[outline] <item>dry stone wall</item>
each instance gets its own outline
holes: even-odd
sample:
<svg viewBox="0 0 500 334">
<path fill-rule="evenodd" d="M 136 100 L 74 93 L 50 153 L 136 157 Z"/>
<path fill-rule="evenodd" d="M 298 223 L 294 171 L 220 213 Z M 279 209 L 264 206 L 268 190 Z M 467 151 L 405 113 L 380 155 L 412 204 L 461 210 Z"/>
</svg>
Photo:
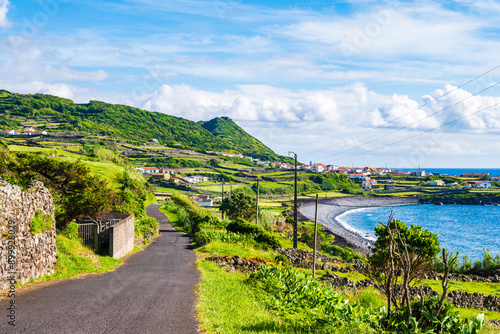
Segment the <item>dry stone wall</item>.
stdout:
<svg viewBox="0 0 500 334">
<path fill-rule="evenodd" d="M 40 181 L 32 181 L 28 188 L 24 192 L 17 186 L 10 184 L 0 178 L 0 289 L 7 289 L 11 283 L 16 282 L 24 283 L 31 279 L 35 279 L 49 273 L 53 273 L 56 265 L 56 243 L 55 222 L 53 218 L 54 206 L 52 195 L 46 187 Z M 30 231 L 32 220 L 37 210 L 52 219 L 52 228 L 34 235 Z"/>
</svg>

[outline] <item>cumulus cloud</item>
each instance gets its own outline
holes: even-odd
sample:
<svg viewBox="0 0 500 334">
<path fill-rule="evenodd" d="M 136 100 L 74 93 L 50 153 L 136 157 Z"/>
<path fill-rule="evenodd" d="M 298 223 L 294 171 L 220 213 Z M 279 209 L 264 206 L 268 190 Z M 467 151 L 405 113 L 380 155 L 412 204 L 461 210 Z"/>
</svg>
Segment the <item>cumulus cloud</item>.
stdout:
<svg viewBox="0 0 500 334">
<path fill-rule="evenodd" d="M 346 129 L 381 127 L 395 130 L 403 128 L 418 130 L 426 130 L 443 127 L 442 131 L 471 130 L 485 131 L 490 130 L 500 130 L 500 106 L 494 106 L 500 103 L 500 97 L 484 96 L 474 96 L 470 92 L 448 85 L 422 97 L 422 101 L 417 101 L 405 95 L 385 95 L 369 90 L 362 84 L 354 84 L 349 86 L 332 88 L 327 90 L 292 90 L 263 85 L 240 85 L 236 89 L 217 92 L 197 89 L 187 85 L 162 85 L 154 94 L 147 96 L 137 105 L 146 109 L 159 111 L 195 120 L 207 119 L 222 115 L 226 115 L 236 120 L 258 122 L 324 122 L 333 128 Z"/>
<path fill-rule="evenodd" d="M 0 27 L 5 28 L 11 27 L 12 23 L 8 20 L 7 16 L 10 5 L 10 4 L 9 0 L 0 0 Z"/>
<path fill-rule="evenodd" d="M 222 115 L 229 116 L 249 132 L 279 152 L 286 153 L 292 143 L 304 152 L 325 148 L 323 155 L 329 159 L 328 152 L 357 148 L 354 152 L 376 150 L 382 154 L 398 154 L 403 156 L 419 147 L 425 148 L 425 155 L 451 155 L 455 156 L 485 153 L 475 146 L 477 134 L 486 134 L 500 131 L 500 102 L 500 97 L 476 96 L 465 90 L 448 85 L 422 97 L 421 101 L 416 101 L 405 95 L 383 95 L 370 90 L 362 84 L 354 84 L 349 86 L 332 88 L 327 90 L 292 90 L 263 85 L 242 85 L 233 90 L 218 92 L 202 90 L 185 85 L 163 85 L 153 95 L 146 97 L 140 107 L 195 120 L 205 120 Z M 386 146 L 395 141 L 403 141 L 397 145 Z M 437 136 L 426 131 L 436 129 Z M 499 106 L 480 111 L 497 103 Z M 452 139 L 443 140 L 444 133 Z"/>
</svg>

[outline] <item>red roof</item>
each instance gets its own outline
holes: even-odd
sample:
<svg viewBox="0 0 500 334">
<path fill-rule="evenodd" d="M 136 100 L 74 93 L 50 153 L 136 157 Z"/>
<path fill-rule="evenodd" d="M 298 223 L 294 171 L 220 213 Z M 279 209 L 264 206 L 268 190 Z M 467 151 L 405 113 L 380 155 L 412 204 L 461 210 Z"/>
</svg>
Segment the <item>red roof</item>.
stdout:
<svg viewBox="0 0 500 334">
<path fill-rule="evenodd" d="M 160 170 L 158 168 L 154 167 L 143 167 L 140 169 L 147 170 Z"/>
</svg>

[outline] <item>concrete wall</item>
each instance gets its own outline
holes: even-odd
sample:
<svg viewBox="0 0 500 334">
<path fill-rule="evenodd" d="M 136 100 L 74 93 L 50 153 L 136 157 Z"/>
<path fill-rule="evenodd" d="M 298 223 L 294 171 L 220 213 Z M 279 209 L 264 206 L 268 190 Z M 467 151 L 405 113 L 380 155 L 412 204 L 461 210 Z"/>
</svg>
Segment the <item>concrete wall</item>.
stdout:
<svg viewBox="0 0 500 334">
<path fill-rule="evenodd" d="M 109 255 L 115 258 L 119 258 L 124 256 L 132 250 L 134 245 L 134 230 L 135 216 L 132 214 L 118 223 L 111 227 L 110 231 L 109 250 Z"/>
<path fill-rule="evenodd" d="M 52 197 L 48 189 L 40 181 L 32 181 L 26 191 L 22 191 L 19 187 L 8 183 L 0 178 L 0 289 L 6 289 L 10 284 L 19 282 L 24 283 L 31 279 L 35 279 L 48 273 L 53 273 L 56 265 L 56 243 L 55 222 L 53 218 L 54 206 Z M 30 231 L 32 220 L 37 210 L 41 211 L 45 215 L 50 216 L 52 221 L 52 227 L 48 230 L 32 235 Z"/>
</svg>

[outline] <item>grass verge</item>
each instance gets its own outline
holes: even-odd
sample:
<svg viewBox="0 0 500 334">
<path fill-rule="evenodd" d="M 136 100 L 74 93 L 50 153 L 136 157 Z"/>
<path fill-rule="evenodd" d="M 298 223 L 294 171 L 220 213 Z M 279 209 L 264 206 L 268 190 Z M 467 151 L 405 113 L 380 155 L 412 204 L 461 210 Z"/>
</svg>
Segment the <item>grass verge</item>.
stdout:
<svg viewBox="0 0 500 334">
<path fill-rule="evenodd" d="M 290 332 L 275 313 L 267 309 L 262 303 L 257 291 L 250 289 L 246 281 L 245 275 L 238 273 L 229 274 L 225 272 L 215 264 L 207 261 L 199 260 L 197 266 L 201 274 L 201 282 L 197 288 L 199 298 L 198 307 L 198 318 L 200 322 L 200 328 L 206 333 L 290 333 Z"/>
</svg>

